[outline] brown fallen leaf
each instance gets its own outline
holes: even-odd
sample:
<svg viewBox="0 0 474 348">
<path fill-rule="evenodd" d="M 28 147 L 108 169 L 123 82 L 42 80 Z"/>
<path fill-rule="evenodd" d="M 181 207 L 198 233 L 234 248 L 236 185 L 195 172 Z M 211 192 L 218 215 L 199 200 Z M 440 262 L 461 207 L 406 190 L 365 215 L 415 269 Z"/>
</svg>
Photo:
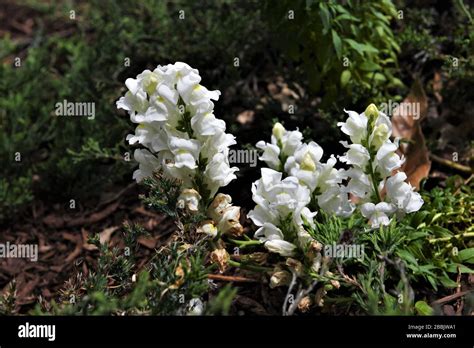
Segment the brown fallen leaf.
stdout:
<svg viewBox="0 0 474 348">
<path fill-rule="evenodd" d="M 39 276 L 38 278 L 33 279 L 25 284 L 18 284 L 18 290 L 16 298 L 16 303 L 17 305 L 21 305 L 28 304 L 34 302 L 35 296 L 32 294 L 34 289 L 35 289 L 38 284 L 40 280 Z"/>
<path fill-rule="evenodd" d="M 133 211 L 142 215 L 154 218 L 161 218 L 161 220 L 163 220 L 163 216 L 146 210 L 143 206 L 136 207 Z"/>
<path fill-rule="evenodd" d="M 246 110 L 240 113 L 239 113 L 236 119 L 239 124 L 244 125 L 248 123 L 252 123 L 254 120 L 255 112 L 251 110 Z"/>
<path fill-rule="evenodd" d="M 41 234 L 38 235 L 39 245 L 39 252 L 41 253 L 45 253 L 53 249 L 53 248 L 51 245 L 47 244 L 46 238 Z"/>
<path fill-rule="evenodd" d="M 438 103 L 442 103 L 443 99 L 441 92 L 443 87 L 443 83 L 442 76 L 440 71 L 435 71 L 432 83 L 433 92 L 435 97 L 436 98 Z"/>
<path fill-rule="evenodd" d="M 157 241 L 154 237 L 142 236 L 140 236 L 137 241 L 138 241 L 138 243 L 144 246 L 149 249 L 153 249 L 156 247 Z"/>
<path fill-rule="evenodd" d="M 402 108 L 396 108 L 391 119 L 393 128 L 393 136 L 402 138 L 407 143 L 401 143 L 399 150 L 400 154 L 405 156 L 405 162 L 401 168 L 407 175 L 409 183 L 417 189 L 419 189 L 421 180 L 428 177 L 431 166 L 431 162 L 429 158 L 429 154 L 422 131 L 420 124 L 421 120 L 425 118 L 428 110 L 428 100 L 421 83 L 419 79 L 416 79 L 412 86 L 410 93 L 403 101 L 403 103 L 408 103 L 419 106 L 419 113 L 417 116 L 412 108 L 405 110 Z"/>
<path fill-rule="evenodd" d="M 83 239 L 79 238 L 74 250 L 68 255 L 64 261 L 64 265 L 68 264 L 74 260 L 81 254 L 83 249 L 82 247 L 83 245 L 82 240 Z"/>
<path fill-rule="evenodd" d="M 116 230 L 120 228 L 117 226 L 113 226 L 105 229 L 101 232 L 99 234 L 100 242 L 101 244 L 105 244 L 109 242 L 111 237 Z"/>
</svg>

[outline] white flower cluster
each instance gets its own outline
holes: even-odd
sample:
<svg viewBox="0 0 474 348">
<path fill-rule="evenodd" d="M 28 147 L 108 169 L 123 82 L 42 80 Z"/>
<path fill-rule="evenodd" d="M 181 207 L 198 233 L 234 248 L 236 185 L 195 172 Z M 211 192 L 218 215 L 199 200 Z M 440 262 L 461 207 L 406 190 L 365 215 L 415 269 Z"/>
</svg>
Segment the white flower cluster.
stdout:
<svg viewBox="0 0 474 348">
<path fill-rule="evenodd" d="M 400 168 L 405 160 L 397 155 L 398 139 L 393 142 L 389 140 L 393 129 L 389 118 L 384 114 L 378 111 L 375 105 L 371 103 L 364 113 L 359 114 L 353 111 L 347 111 L 349 116 L 346 122 L 338 123 L 343 133 L 349 135 L 352 143 L 340 142 L 349 150 L 339 159 L 352 167 L 346 172 L 350 180 L 347 186 L 347 191 L 359 198 L 361 204 L 360 209 L 363 216 L 369 219 L 371 226 L 375 228 L 390 223 L 390 217 L 395 214 L 400 215 L 417 211 L 421 208 L 423 201 L 420 195 L 414 191 L 410 184 L 405 182 L 407 175 L 401 171 L 392 176 L 392 171 Z M 380 193 L 385 187 L 386 193 L 385 202 L 381 197 Z"/>
<path fill-rule="evenodd" d="M 263 168 L 261 172 L 262 178 L 254 183 L 252 189 L 253 199 L 257 206 L 247 215 L 259 228 L 254 236 L 264 242 L 267 249 L 285 256 L 291 256 L 296 248 L 295 243 L 301 246 L 307 242 L 309 236 L 302 227 L 304 218 L 311 224 L 316 213 L 311 212 L 307 206 L 314 198 L 317 202 L 319 207 L 327 212 L 341 216 L 349 216 L 354 208 L 350 203 L 345 187 L 341 184 L 346 175 L 344 170 L 333 168 L 337 161 L 335 157 L 331 156 L 326 163 L 322 163 L 323 149 L 316 143 L 312 141 L 306 144 L 302 142 L 302 133 L 298 131 L 287 131 L 280 123 L 276 123 L 272 132 L 271 143 L 258 142 L 256 146 L 264 151 L 259 160 L 265 161 L 270 168 Z M 281 230 L 280 225 L 291 213 L 293 228 L 296 232 L 294 236 L 285 236 L 285 231 Z M 286 178 L 282 179 L 285 174 Z"/>
<path fill-rule="evenodd" d="M 284 234 L 291 234 L 292 229 L 298 231 L 303 222 L 302 216 L 310 222 L 316 214 L 311 212 L 306 206 L 311 202 L 310 190 L 305 185 L 301 185 L 296 177 L 288 177 L 282 180 L 282 173 L 268 168 L 263 168 L 261 171 L 262 177 L 252 185 L 252 197 L 256 205 L 255 209 L 249 212 L 248 217 L 260 228 L 255 232 L 255 237 L 262 241 L 267 249 L 285 256 L 291 256 L 296 248 L 295 241 L 295 236 L 289 236 Z M 286 231 L 279 228 L 285 219 L 291 215 L 290 231 Z"/>
<path fill-rule="evenodd" d="M 210 199 L 214 196 L 219 188 L 225 186 L 235 178 L 236 167 L 230 167 L 228 158 L 229 146 L 236 143 L 233 135 L 225 133 L 226 126 L 224 121 L 216 118 L 213 112 L 214 106 L 212 100 L 218 100 L 220 91 L 210 91 L 200 84 L 201 78 L 197 70 L 182 62 L 159 67 L 152 71 L 146 69 L 134 79 L 126 79 L 127 93 L 117 101 L 117 107 L 128 111 L 132 122 L 138 124 L 135 133 L 126 137 L 130 144 L 141 144 L 143 148 L 135 150 L 134 157 L 140 167 L 133 173 L 133 178 L 139 181 L 151 175 L 155 171 L 162 168 L 164 175 L 182 180 L 184 189 L 183 203 L 192 209 L 196 209 L 196 201 L 202 198 L 198 195 L 207 189 Z"/>
<path fill-rule="evenodd" d="M 318 208 L 330 214 L 347 217 L 353 213 L 355 206 L 349 199 L 349 193 L 358 198 L 362 215 L 367 218 L 372 228 L 389 224 L 393 215 L 399 216 L 419 210 L 423 203 L 421 196 L 406 181 L 406 173 L 398 172 L 391 177 L 393 171 L 400 168 L 404 161 L 395 153 L 398 148 L 398 140 L 390 141 L 392 127 L 389 119 L 372 104 L 361 114 L 348 110 L 349 117 L 345 123 L 338 123 L 343 133 L 349 135 L 352 143 L 340 142 L 349 150 L 338 159 L 351 167 L 347 170 L 334 168 L 337 161 L 332 154 L 326 163 L 322 163 L 323 150 L 316 142 L 302 143 L 302 134 L 298 131 L 287 131 L 279 122 L 274 126 L 270 143 L 260 141 L 255 145 L 264 152 L 260 158 L 270 167 L 261 169 L 261 178 L 253 184 L 252 191 L 255 207 L 247 216 L 259 227 L 254 236 L 263 242 L 266 248 L 283 256 L 292 256 L 296 249 L 315 242 L 303 227 L 303 219 L 311 224 L 316 213 L 309 210 L 308 205 L 317 203 Z M 292 220 L 290 230 L 285 222 L 290 215 Z M 385 201 L 381 197 L 381 192 L 385 189 Z"/>
<path fill-rule="evenodd" d="M 331 156 L 326 163 L 320 162 L 323 155 L 323 149 L 316 142 L 302 143 L 302 133 L 298 131 L 287 131 L 280 123 L 276 123 L 273 128 L 271 140 L 271 144 L 260 141 L 255 145 L 264 151 L 259 159 L 266 162 L 269 167 L 284 173 L 287 176 L 296 178 L 298 183 L 308 188 L 310 196 L 314 196 L 317 200 L 318 206 L 326 212 L 335 214 L 339 216 L 349 216 L 353 210 L 344 187 L 341 184 L 346 177 L 346 172 L 342 169 L 337 170 L 334 167 L 337 161 L 335 157 Z"/>
</svg>

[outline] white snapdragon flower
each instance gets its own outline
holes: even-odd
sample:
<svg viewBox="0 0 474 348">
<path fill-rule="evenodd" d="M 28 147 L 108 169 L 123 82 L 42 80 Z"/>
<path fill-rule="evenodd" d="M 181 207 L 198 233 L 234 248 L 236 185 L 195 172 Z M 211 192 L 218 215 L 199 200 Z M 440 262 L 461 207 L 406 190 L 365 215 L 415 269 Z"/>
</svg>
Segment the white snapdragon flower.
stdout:
<svg viewBox="0 0 474 348">
<path fill-rule="evenodd" d="M 160 164 L 159 160 L 149 151 L 145 149 L 136 149 L 134 153 L 134 159 L 139 163 L 139 167 L 133 174 L 133 178 L 138 182 L 142 181 L 143 179 L 152 175 L 155 170 L 159 169 Z"/>
<path fill-rule="evenodd" d="M 291 176 L 282 180 L 282 173 L 276 171 L 268 168 L 261 168 L 261 178 L 252 185 L 252 196 L 256 206 L 253 210 L 248 213 L 248 216 L 259 228 L 255 234 L 255 238 L 261 240 L 269 251 L 277 253 L 283 256 L 289 256 L 293 255 L 296 248 L 295 241 L 286 239 L 282 230 L 278 227 L 280 223 L 291 215 L 292 217 L 292 226 L 289 228 L 298 231 L 303 222 L 303 217 L 311 223 L 316 213 L 311 212 L 307 207 L 311 199 L 309 188 L 300 184 L 297 178 Z"/>
<path fill-rule="evenodd" d="M 229 147 L 237 143 L 233 134 L 225 133 L 222 131 L 218 131 L 214 136 L 210 136 L 205 139 L 201 148 L 200 154 L 203 158 L 208 160 L 212 159 L 215 154 L 219 153 L 223 153 L 227 155 Z"/>
<path fill-rule="evenodd" d="M 370 179 L 367 174 L 364 173 L 364 171 L 357 167 L 353 167 L 346 172 L 350 179 L 346 187 L 347 191 L 352 194 L 361 199 L 364 200 L 369 197 L 372 190 Z"/>
<path fill-rule="evenodd" d="M 349 144 L 345 141 L 339 142 L 345 147 L 349 149 L 344 156 L 339 157 L 340 161 L 345 163 L 351 165 L 364 169 L 367 165 L 370 159 L 370 155 L 368 149 L 363 146 L 364 145 L 358 144 Z"/>
<path fill-rule="evenodd" d="M 395 213 L 396 207 L 391 204 L 385 202 L 381 202 L 376 204 L 369 202 L 361 205 L 360 209 L 363 216 L 369 219 L 369 223 L 373 228 L 377 228 L 382 225 L 389 225 L 390 221 L 389 216 Z"/>
<path fill-rule="evenodd" d="M 336 158 L 332 155 L 325 164 L 321 164 L 319 167 L 319 175 L 317 189 L 319 193 L 317 196 L 317 201 L 320 208 L 329 213 L 332 213 L 338 216 L 347 217 L 351 215 L 354 210 L 354 206 L 350 202 L 347 189 L 341 184 L 343 180 L 347 178 L 347 174 L 345 170 L 341 169 L 338 170 L 333 167 L 337 162 Z"/>
<path fill-rule="evenodd" d="M 327 212 L 332 213 L 338 216 L 347 217 L 351 215 L 354 210 L 353 206 L 350 202 L 348 198 L 347 192 L 339 186 L 334 186 L 327 189 L 320 194 L 317 198 L 318 204 L 320 208 Z"/>
<path fill-rule="evenodd" d="M 385 123 L 381 123 L 375 127 L 371 135 L 369 140 L 371 145 L 373 145 L 375 149 L 380 149 L 380 148 L 383 144 L 389 140 L 391 132 L 391 127 Z"/>
<path fill-rule="evenodd" d="M 300 184 L 297 178 L 291 176 L 282 180 L 282 173 L 266 168 L 261 169 L 262 178 L 253 184 L 252 188 L 253 198 L 254 202 L 261 206 L 263 209 L 267 210 L 266 215 L 271 218 L 276 223 L 275 219 L 284 219 L 291 214 L 295 225 L 300 225 L 303 221 L 301 217 L 302 213 L 310 221 L 315 214 L 304 208 L 311 201 L 310 191 L 307 187 Z M 262 220 L 259 215 L 262 211 L 260 209 L 256 211 L 251 211 L 248 216 L 256 223 Z"/>
<path fill-rule="evenodd" d="M 316 143 L 312 141 L 308 144 L 303 144 L 298 147 L 292 156 L 288 157 L 284 167 L 285 170 L 289 175 L 297 177 L 299 181 L 309 187 L 312 192 L 315 189 L 318 183 L 318 179 L 319 173 L 317 169 L 323 154 L 322 148 Z"/>
<path fill-rule="evenodd" d="M 279 159 L 280 153 L 280 148 L 275 144 L 267 143 L 263 141 L 259 141 L 258 143 L 257 141 L 256 147 L 263 150 L 263 154 L 259 158 L 260 160 L 265 162 L 269 167 L 276 170 L 277 168 L 278 170 L 281 165 L 280 158 Z"/>
<path fill-rule="evenodd" d="M 297 130 L 295 131 L 285 131 L 281 137 L 276 139 L 282 143 L 281 149 L 284 155 L 289 156 L 293 154 L 296 150 L 302 143 L 303 136 L 302 133 Z"/>
<path fill-rule="evenodd" d="M 132 122 L 137 123 L 144 121 L 146 119 L 145 115 L 149 107 L 149 102 L 146 95 L 145 91 L 139 91 L 135 94 L 129 91 L 122 97 L 117 101 L 116 106 L 129 112 L 130 116 Z"/>
<path fill-rule="evenodd" d="M 337 160 L 334 156 L 331 156 L 326 163 L 319 163 L 323 153 L 322 147 L 311 141 L 309 144 L 302 144 L 295 152 L 294 156 L 290 156 L 287 160 L 285 166 L 285 171 L 291 175 L 297 177 L 301 183 L 307 186 L 312 192 L 316 190 L 320 193 L 316 196 L 319 207 L 329 213 L 333 213 L 339 216 L 349 216 L 354 209 L 350 203 L 347 192 L 339 185 L 345 177 L 344 170 L 338 170 L 334 168 Z"/>
<path fill-rule="evenodd" d="M 168 140 L 169 149 L 174 156 L 174 164 L 176 168 L 186 167 L 190 169 L 195 169 L 197 166 L 197 161 L 199 156 L 200 148 L 200 144 L 197 140 L 191 139 L 186 139 L 174 136 L 170 136 Z"/>
<path fill-rule="evenodd" d="M 264 245 L 269 251 L 280 254 L 282 256 L 293 256 L 296 249 L 295 245 L 289 242 L 284 240 L 284 236 L 281 230 L 273 224 L 266 222 L 256 231 L 255 236 L 257 239 L 264 243 Z"/>
<path fill-rule="evenodd" d="M 338 160 L 332 154 L 326 163 L 322 163 L 319 167 L 318 189 L 322 192 L 332 187 L 337 186 L 347 177 L 346 171 L 342 169 L 335 169 L 334 167 Z"/>
<path fill-rule="evenodd" d="M 400 168 L 403 165 L 404 161 L 396 152 L 398 148 L 398 140 L 394 143 L 389 141 L 385 141 L 387 142 L 383 143 L 377 152 L 376 157 L 375 165 L 378 170 L 383 177 L 390 176 L 393 170 Z"/>
<path fill-rule="evenodd" d="M 216 118 L 212 112 L 207 112 L 203 113 L 198 113 L 192 117 L 191 121 L 191 125 L 195 133 L 199 136 L 212 136 L 217 133 L 224 132 L 226 128 L 225 122 Z"/>
<path fill-rule="evenodd" d="M 280 123 L 276 123 L 272 129 L 271 143 L 267 143 L 263 141 L 259 141 L 256 145 L 256 147 L 263 150 L 263 154 L 259 159 L 267 164 L 271 168 L 276 170 L 280 169 L 280 167 L 285 165 L 285 163 L 281 163 L 280 158 L 292 156 L 295 152 L 302 144 L 303 134 L 297 130 L 295 131 L 287 131 Z"/>
<path fill-rule="evenodd" d="M 215 195 L 219 187 L 227 186 L 230 182 L 236 178 L 235 172 L 239 169 L 235 167 L 230 167 L 227 153 L 216 153 L 208 163 L 204 172 L 205 181 L 211 193 L 211 196 Z"/>
<path fill-rule="evenodd" d="M 294 226 L 301 227 L 304 218 L 310 225 L 314 224 L 313 219 L 316 213 L 312 213 L 307 206 L 313 197 L 321 209 L 340 216 L 348 216 L 353 212 L 354 208 L 349 199 L 348 193 L 342 185 L 342 181 L 347 178 L 345 171 L 334 168 L 337 161 L 335 157 L 331 156 L 326 163 L 322 163 L 323 150 L 316 142 L 302 143 L 302 134 L 298 131 L 287 131 L 280 123 L 276 123 L 272 131 L 271 144 L 260 140 L 257 144 L 257 148 L 264 150 L 260 158 L 272 169 L 262 169 L 262 178 L 254 184 L 252 189 L 254 202 L 258 205 L 247 215 L 258 227 L 267 222 L 277 226 L 283 218 L 292 212 Z M 299 190 L 304 198 L 294 199 L 295 193 Z M 289 176 L 282 180 L 282 174 L 275 170 L 283 170 Z M 279 189 L 278 195 L 273 193 Z M 295 200 L 300 204 L 294 204 Z"/>
<path fill-rule="evenodd" d="M 160 166 L 155 170 L 162 169 L 164 174 L 168 177 L 177 179 L 181 180 L 185 188 L 192 188 L 192 182 L 195 175 L 195 169 L 191 169 L 187 167 L 183 167 L 179 168 L 175 166 L 175 155 L 168 150 L 164 150 L 159 152 L 157 156 L 160 164 Z"/>
<path fill-rule="evenodd" d="M 360 144 L 362 140 L 366 138 L 367 134 L 367 118 L 364 113 L 360 114 L 354 111 L 348 111 L 344 110 L 349 116 L 346 122 L 340 122 L 336 124 L 341 127 L 341 131 L 346 134 L 350 136 L 352 143 L 356 144 Z"/>
<path fill-rule="evenodd" d="M 387 196 L 392 203 L 398 208 L 406 213 L 411 213 L 419 210 L 424 202 L 419 193 L 415 192 L 413 187 L 408 183 L 404 181 L 408 178 L 404 172 L 399 172 L 393 176 L 386 181 Z"/>
<path fill-rule="evenodd" d="M 220 91 L 216 90 L 214 91 L 210 91 L 205 87 L 198 84 L 193 87 L 191 92 L 187 95 L 183 95 L 183 99 L 187 105 L 190 105 L 191 110 L 197 113 L 206 113 L 213 110 L 214 106 L 212 100 L 218 101 L 220 95 Z"/>
<path fill-rule="evenodd" d="M 159 145 L 160 144 L 156 141 L 157 135 L 163 133 L 159 124 L 155 122 L 156 123 L 152 123 L 140 124 L 135 128 L 135 134 L 131 134 L 127 135 L 126 140 L 132 145 L 137 143 L 143 145 L 143 146 L 151 149 L 156 152 L 160 150 L 154 148 L 153 144 Z M 162 142 L 166 142 L 166 139 L 161 138 Z M 162 134 L 165 136 L 167 134 Z"/>
</svg>

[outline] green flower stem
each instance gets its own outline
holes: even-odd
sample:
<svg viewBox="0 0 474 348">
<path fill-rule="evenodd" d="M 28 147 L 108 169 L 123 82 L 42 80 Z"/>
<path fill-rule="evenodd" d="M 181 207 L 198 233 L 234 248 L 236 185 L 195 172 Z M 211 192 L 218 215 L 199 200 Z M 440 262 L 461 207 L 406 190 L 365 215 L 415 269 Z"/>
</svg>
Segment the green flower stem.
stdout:
<svg viewBox="0 0 474 348">
<path fill-rule="evenodd" d="M 430 238 L 429 243 L 444 242 L 449 241 L 453 238 L 459 239 L 464 238 L 474 237 L 474 232 L 465 232 L 467 233 L 463 233 L 455 235 L 448 237 L 443 237 L 431 239 Z"/>
<path fill-rule="evenodd" d="M 373 166 L 374 155 L 371 150 L 370 147 L 370 135 L 372 132 L 372 128 L 374 128 L 370 125 L 369 125 L 367 134 L 366 139 L 367 148 L 369 153 L 369 173 L 373 188 L 377 201 L 377 203 L 382 202 L 382 200 L 376 183 L 376 179 L 375 172 Z"/>
<path fill-rule="evenodd" d="M 229 260 L 228 263 L 231 266 L 258 272 L 268 272 L 272 270 L 272 268 L 260 266 L 258 266 L 246 263 L 238 262 L 234 260 Z"/>
<path fill-rule="evenodd" d="M 283 173 L 283 177 L 287 176 L 286 175 L 284 168 L 286 161 L 288 157 L 283 152 L 283 144 L 281 140 L 279 139 L 278 138 L 277 143 L 278 147 L 280 148 L 280 152 L 279 157 L 280 165 L 278 171 L 281 171 L 279 172 Z"/>
<path fill-rule="evenodd" d="M 373 158 L 371 154 L 370 156 L 369 165 L 370 176 L 375 194 L 378 201 L 377 203 L 382 202 L 382 201 L 376 182 L 375 173 L 373 168 L 373 164 L 372 162 Z"/>
<path fill-rule="evenodd" d="M 241 248 L 244 248 L 250 246 L 256 245 L 260 245 L 264 244 L 260 241 L 258 240 L 246 240 L 244 241 L 240 240 L 230 239 L 228 240 L 237 245 Z"/>
</svg>

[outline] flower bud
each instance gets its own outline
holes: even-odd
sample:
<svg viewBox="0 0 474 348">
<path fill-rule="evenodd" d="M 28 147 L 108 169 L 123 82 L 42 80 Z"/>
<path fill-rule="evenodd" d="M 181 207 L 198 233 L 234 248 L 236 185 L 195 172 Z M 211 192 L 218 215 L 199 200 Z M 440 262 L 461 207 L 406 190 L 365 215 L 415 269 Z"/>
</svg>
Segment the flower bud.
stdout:
<svg viewBox="0 0 474 348">
<path fill-rule="evenodd" d="M 378 150 L 382 145 L 385 141 L 389 139 L 389 129 L 387 125 L 383 123 L 376 126 L 373 132 L 373 136 L 371 144 L 372 145 Z"/>
<path fill-rule="evenodd" d="M 375 121 L 378 117 L 379 112 L 375 104 L 371 103 L 367 108 L 366 107 L 365 114 L 369 120 L 371 119 L 375 119 Z"/>
<path fill-rule="evenodd" d="M 283 136 L 286 131 L 282 124 L 278 122 L 276 122 L 272 130 L 272 134 L 274 135 L 277 140 L 281 140 Z"/>
<path fill-rule="evenodd" d="M 372 103 L 366 108 L 365 113 L 365 114 L 368 119 L 368 125 L 369 129 L 373 129 L 374 126 L 377 120 L 379 113 L 379 112 L 376 106 Z"/>
</svg>

